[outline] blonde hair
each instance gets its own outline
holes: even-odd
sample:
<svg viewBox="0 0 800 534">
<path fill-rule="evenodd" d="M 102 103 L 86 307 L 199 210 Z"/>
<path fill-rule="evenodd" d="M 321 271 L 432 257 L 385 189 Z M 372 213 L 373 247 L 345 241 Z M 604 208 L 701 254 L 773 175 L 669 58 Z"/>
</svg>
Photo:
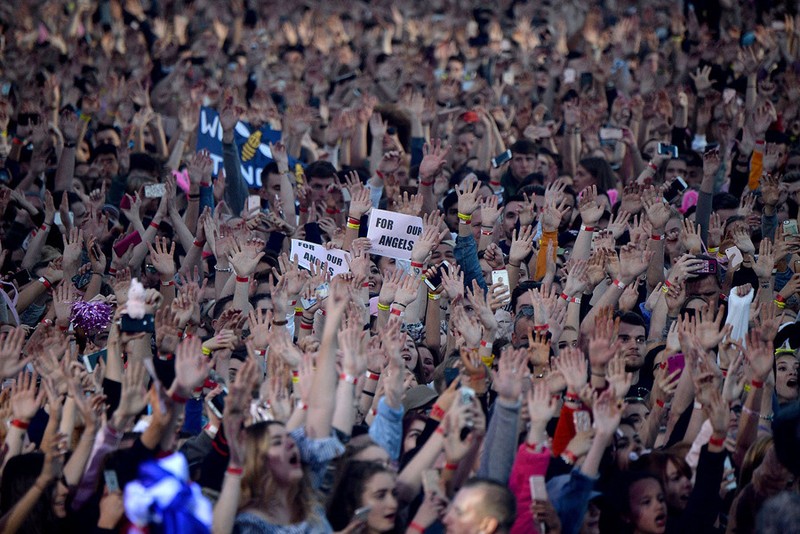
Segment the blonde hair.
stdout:
<svg viewBox="0 0 800 534">
<path fill-rule="evenodd" d="M 277 425 L 284 426 L 278 421 L 266 421 L 254 424 L 245 429 L 245 454 L 241 484 L 240 511 L 249 508 L 258 508 L 262 510 L 268 510 L 273 504 L 273 500 L 280 483 L 273 478 L 270 469 L 267 455 L 271 444 L 270 427 Z M 318 502 L 313 487 L 307 473 L 304 468 L 302 479 L 290 488 L 288 502 L 291 508 L 291 515 L 292 523 L 298 523 L 308 520 L 315 521 L 314 505 Z"/>
</svg>

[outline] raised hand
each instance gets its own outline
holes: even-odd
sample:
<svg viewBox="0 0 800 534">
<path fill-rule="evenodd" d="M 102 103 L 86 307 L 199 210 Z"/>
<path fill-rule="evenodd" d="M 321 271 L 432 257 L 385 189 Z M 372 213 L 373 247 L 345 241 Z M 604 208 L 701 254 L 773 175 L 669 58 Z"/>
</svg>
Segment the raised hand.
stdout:
<svg viewBox="0 0 800 534">
<path fill-rule="evenodd" d="M 412 247 L 411 256 L 411 261 L 422 263 L 426 261 L 430 252 L 436 248 L 442 240 L 446 238 L 450 233 L 446 230 L 441 230 L 440 226 L 441 219 L 438 213 L 426 215 L 423 219 L 423 230 L 422 234 Z"/>
<path fill-rule="evenodd" d="M 569 210 L 569 206 L 566 201 L 562 201 L 560 204 L 550 203 L 545 204 L 540 218 L 544 232 L 553 232 L 557 231 L 563 217 Z"/>
<path fill-rule="evenodd" d="M 164 237 L 156 237 L 154 244 L 147 244 L 150 251 L 150 260 L 152 264 L 161 276 L 163 280 L 171 280 L 175 274 L 175 265 L 174 260 L 175 242 L 170 243 L 168 239 Z"/>
<path fill-rule="evenodd" d="M 458 212 L 466 216 L 470 216 L 478 209 L 480 204 L 477 195 L 480 186 L 480 182 L 474 178 L 472 179 L 468 176 L 461 184 L 456 187 L 456 191 L 458 199 Z"/>
<path fill-rule="evenodd" d="M 9 332 L 0 334 L 0 376 L 3 378 L 12 378 L 24 368 L 33 358 L 32 354 L 20 359 L 25 340 L 25 329 L 22 327 L 17 327 Z"/>
<path fill-rule="evenodd" d="M 591 226 L 597 223 L 603 215 L 604 209 L 602 204 L 597 199 L 597 187 L 593 185 L 586 188 L 579 195 L 578 205 L 582 221 L 586 226 Z"/>
<path fill-rule="evenodd" d="M 522 226 L 518 232 L 515 228 L 512 234 L 512 242 L 510 248 L 508 259 L 508 263 L 513 266 L 519 267 L 524 260 L 530 255 L 533 249 L 533 243 L 532 238 L 533 226 Z"/>
<path fill-rule="evenodd" d="M 549 421 L 555 416 L 557 409 L 557 404 L 550 393 L 546 384 L 540 381 L 534 382 L 527 394 L 527 403 L 531 426 L 546 426 Z"/>
<path fill-rule="evenodd" d="M 45 395 L 45 388 L 41 387 L 37 393 L 37 383 L 38 373 L 32 373 L 20 372 L 16 380 L 11 389 L 11 409 L 14 418 L 24 422 L 30 422 L 36 414 L 42 405 Z"/>
<path fill-rule="evenodd" d="M 187 163 L 187 169 L 191 183 L 198 185 L 202 182 L 210 182 L 212 177 L 213 161 L 210 156 L 209 151 L 204 149 L 191 155 Z"/>
<path fill-rule="evenodd" d="M 650 250 L 642 251 L 636 244 L 628 244 L 623 246 L 620 250 L 619 263 L 620 261 L 620 281 L 626 284 L 632 283 L 635 279 L 646 271 L 648 266 L 654 255 L 654 251 Z"/>
<path fill-rule="evenodd" d="M 234 239 L 230 247 L 230 251 L 228 254 L 228 261 L 233 268 L 237 276 L 242 277 L 249 277 L 255 270 L 259 262 L 265 253 L 256 251 L 254 248 L 241 243 L 238 239 Z"/>
<path fill-rule="evenodd" d="M 620 403 L 609 388 L 600 395 L 596 397 L 593 403 L 593 423 L 596 433 L 595 439 L 609 439 L 616 430 L 619 425 L 622 414 L 622 408 Z"/>
<path fill-rule="evenodd" d="M 449 146 L 443 144 L 438 138 L 433 140 L 431 144 L 426 143 L 423 148 L 424 155 L 419 167 L 419 178 L 422 186 L 428 185 L 441 171 L 446 163 L 449 150 Z"/>
<path fill-rule="evenodd" d="M 699 233 L 699 229 L 694 222 L 688 219 L 683 219 L 682 228 L 680 234 L 680 240 L 685 249 L 691 254 L 700 254 L 702 251 L 702 241 Z"/>
<path fill-rule="evenodd" d="M 613 312 L 611 308 L 603 308 L 597 313 L 594 330 L 590 336 L 588 348 L 590 362 L 593 367 L 604 367 L 611 359 L 619 348 L 619 343 L 617 340 L 617 335 L 619 328 L 619 318 L 613 319 Z"/>
<path fill-rule="evenodd" d="M 199 337 L 194 336 L 184 338 L 175 351 L 175 377 L 172 388 L 176 394 L 184 398 L 189 398 L 197 387 L 201 386 L 207 377 L 214 362 L 202 353 L 202 344 Z"/>
<path fill-rule="evenodd" d="M 503 352 L 498 364 L 498 371 L 492 371 L 492 387 L 497 393 L 499 399 L 507 403 L 514 403 L 518 402 L 522 391 L 522 382 L 527 379 L 528 374 L 527 369 L 527 360 L 528 356 L 526 350 L 516 349 L 506 347 Z"/>
<path fill-rule="evenodd" d="M 726 337 L 730 335 L 732 328 L 731 324 L 726 325 L 722 328 L 725 312 L 724 306 L 720 306 L 715 318 L 710 306 L 706 305 L 697 312 L 697 331 L 698 339 L 704 350 L 709 350 L 715 347 Z"/>
<path fill-rule="evenodd" d="M 367 370 L 367 363 L 365 345 L 365 333 L 360 324 L 356 321 L 350 321 L 350 324 L 338 332 L 338 336 L 339 346 L 342 352 L 342 369 L 345 374 L 355 377 L 359 377 Z"/>
<path fill-rule="evenodd" d="M 405 276 L 402 280 L 397 289 L 395 294 L 394 303 L 406 306 L 415 301 L 418 295 L 421 280 L 415 277 L 409 276 Z"/>
<path fill-rule="evenodd" d="M 625 365 L 625 358 L 618 352 L 608 364 L 606 371 L 606 378 L 614 392 L 617 399 L 622 400 L 626 395 L 631 386 L 633 376 L 631 372 L 626 372 Z"/>
<path fill-rule="evenodd" d="M 567 347 L 560 350 L 558 357 L 555 361 L 555 369 L 561 373 L 567 385 L 567 391 L 574 394 L 578 394 L 588 382 L 588 364 L 585 356 L 581 350 L 573 347 Z"/>
</svg>

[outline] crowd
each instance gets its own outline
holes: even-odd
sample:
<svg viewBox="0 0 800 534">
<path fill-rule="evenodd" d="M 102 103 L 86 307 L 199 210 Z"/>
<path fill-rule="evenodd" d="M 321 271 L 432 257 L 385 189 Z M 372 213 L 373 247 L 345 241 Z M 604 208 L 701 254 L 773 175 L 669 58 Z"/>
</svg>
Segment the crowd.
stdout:
<svg viewBox="0 0 800 534">
<path fill-rule="evenodd" d="M 800 20 L 796 2 L 573 0 L 279 2 L 272 0 L 8 0 L 0 5 L 0 440 L 0 528 L 1 532 L 428 533 L 784 533 L 800 531 L 798 369 L 800 289 Z"/>
</svg>

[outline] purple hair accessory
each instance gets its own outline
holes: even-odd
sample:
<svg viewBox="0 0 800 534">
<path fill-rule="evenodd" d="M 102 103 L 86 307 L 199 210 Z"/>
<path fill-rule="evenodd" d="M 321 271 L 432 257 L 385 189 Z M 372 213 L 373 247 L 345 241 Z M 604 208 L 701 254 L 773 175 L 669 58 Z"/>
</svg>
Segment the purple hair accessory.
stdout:
<svg viewBox="0 0 800 534">
<path fill-rule="evenodd" d="M 71 310 L 71 320 L 75 327 L 82 329 L 88 335 L 96 334 L 107 328 L 111 321 L 113 314 L 113 309 L 111 305 L 103 301 L 97 300 L 93 301 L 77 301 L 73 303 Z"/>
</svg>

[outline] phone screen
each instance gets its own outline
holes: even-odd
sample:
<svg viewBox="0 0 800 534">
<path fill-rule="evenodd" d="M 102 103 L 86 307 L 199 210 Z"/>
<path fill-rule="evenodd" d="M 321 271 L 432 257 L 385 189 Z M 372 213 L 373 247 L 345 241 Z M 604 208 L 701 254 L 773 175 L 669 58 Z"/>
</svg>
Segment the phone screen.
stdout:
<svg viewBox="0 0 800 534">
<path fill-rule="evenodd" d="M 506 150 L 506 151 L 491 159 L 492 167 L 497 168 L 510 160 L 512 156 L 511 150 Z"/>
</svg>

